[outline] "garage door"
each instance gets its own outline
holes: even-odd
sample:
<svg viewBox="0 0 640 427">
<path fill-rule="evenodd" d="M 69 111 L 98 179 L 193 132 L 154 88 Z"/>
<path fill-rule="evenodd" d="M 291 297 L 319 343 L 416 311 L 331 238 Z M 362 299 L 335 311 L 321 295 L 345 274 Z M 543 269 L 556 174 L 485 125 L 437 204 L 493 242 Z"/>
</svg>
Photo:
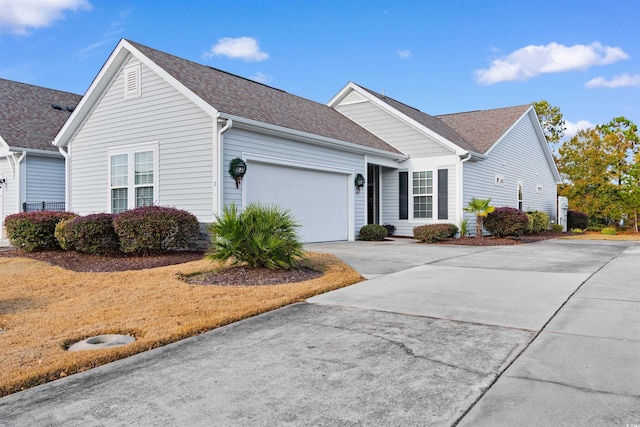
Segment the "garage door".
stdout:
<svg viewBox="0 0 640 427">
<path fill-rule="evenodd" d="M 247 203 L 258 202 L 269 204 L 276 204 L 290 210 L 301 225 L 300 234 L 304 242 L 310 242 L 348 240 L 348 175 L 313 170 L 301 169 L 268 164 L 250 162 L 247 168 L 247 173 L 242 182 L 245 186 Z"/>
</svg>

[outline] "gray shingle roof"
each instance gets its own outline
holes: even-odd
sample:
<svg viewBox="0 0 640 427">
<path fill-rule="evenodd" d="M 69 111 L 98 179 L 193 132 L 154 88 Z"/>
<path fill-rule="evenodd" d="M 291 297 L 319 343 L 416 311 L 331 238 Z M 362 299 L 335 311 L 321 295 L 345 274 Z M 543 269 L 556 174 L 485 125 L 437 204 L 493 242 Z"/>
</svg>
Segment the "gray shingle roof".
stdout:
<svg viewBox="0 0 640 427">
<path fill-rule="evenodd" d="M 376 92 L 360 86 L 365 90 L 403 114 L 464 149 L 483 154 L 527 111 L 530 105 L 525 105 L 488 110 L 483 110 L 435 116 L 430 115 L 387 96 L 382 95 Z"/>
<path fill-rule="evenodd" d="M 71 113 L 65 107 L 75 107 L 79 102 L 82 96 L 74 94 L 8 80 L 0 78 L 0 99 L 2 103 L 0 110 L 0 135 L 10 147 L 43 150 L 58 151 L 51 143 L 58 132 Z M 54 109 L 51 104 L 58 104 L 62 109 Z"/>
<path fill-rule="evenodd" d="M 165 53 L 131 41 L 126 41 L 184 85 L 195 94 L 220 112 L 278 126 L 390 152 L 401 154 L 398 150 L 358 125 L 330 107 L 251 80 Z"/>
<path fill-rule="evenodd" d="M 458 134 L 462 136 L 474 146 L 473 151 L 480 153 L 486 153 L 501 136 L 532 106 L 530 104 L 496 109 L 475 111 L 435 116 L 440 120 L 451 128 Z"/>
</svg>

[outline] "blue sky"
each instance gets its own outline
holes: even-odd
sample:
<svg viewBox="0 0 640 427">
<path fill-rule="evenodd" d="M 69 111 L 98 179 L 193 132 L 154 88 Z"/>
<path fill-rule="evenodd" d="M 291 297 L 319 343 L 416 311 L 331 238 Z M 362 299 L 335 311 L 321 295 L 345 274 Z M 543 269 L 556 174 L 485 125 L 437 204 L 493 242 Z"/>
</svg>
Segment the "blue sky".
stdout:
<svg viewBox="0 0 640 427">
<path fill-rule="evenodd" d="M 433 115 L 524 104 L 543 99 L 561 108 L 571 134 L 578 127 L 604 123 L 621 114 L 640 125 L 640 0 L 603 1 L 439 0 L 410 1 L 396 0 L 328 1 L 107 0 L 0 0 L 0 77 L 80 94 L 84 93 L 121 37 L 126 38 L 166 52 L 241 75 L 325 104 L 350 80 Z"/>
</svg>

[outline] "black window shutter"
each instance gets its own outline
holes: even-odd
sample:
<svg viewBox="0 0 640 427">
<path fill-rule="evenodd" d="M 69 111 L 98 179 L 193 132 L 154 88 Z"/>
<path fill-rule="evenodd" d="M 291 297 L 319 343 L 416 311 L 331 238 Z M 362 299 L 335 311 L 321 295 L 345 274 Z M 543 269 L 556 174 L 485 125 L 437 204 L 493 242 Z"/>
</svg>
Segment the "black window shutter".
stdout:
<svg viewBox="0 0 640 427">
<path fill-rule="evenodd" d="M 408 219 L 408 172 L 399 172 L 399 219 Z"/>
<path fill-rule="evenodd" d="M 439 169 L 438 172 L 438 219 L 448 219 L 448 169 Z"/>
</svg>

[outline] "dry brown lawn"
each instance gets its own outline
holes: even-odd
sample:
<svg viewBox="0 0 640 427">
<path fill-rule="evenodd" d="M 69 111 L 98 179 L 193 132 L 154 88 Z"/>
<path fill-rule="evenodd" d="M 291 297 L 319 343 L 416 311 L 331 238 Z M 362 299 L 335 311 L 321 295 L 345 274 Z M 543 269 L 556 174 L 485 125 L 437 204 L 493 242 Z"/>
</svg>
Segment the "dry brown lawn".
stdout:
<svg viewBox="0 0 640 427">
<path fill-rule="evenodd" d="M 361 281 L 362 277 L 354 270 L 331 255 L 309 253 L 308 264 L 323 271 L 324 275 L 315 279 L 296 283 L 262 286 L 214 286 L 190 285 L 179 279 L 180 275 L 213 269 L 211 261 L 204 260 L 144 270 L 109 273 L 79 273 L 52 266 L 43 262 L 24 258 L 0 258 L 0 329 L 4 330 L 0 335 L 0 397 L 12 393 L 220 327 L 220 326 L 303 300 L 311 296 Z M 92 336 L 111 333 L 134 335 L 137 341 L 126 346 L 111 349 L 69 352 L 65 349 L 72 343 Z"/>
</svg>

